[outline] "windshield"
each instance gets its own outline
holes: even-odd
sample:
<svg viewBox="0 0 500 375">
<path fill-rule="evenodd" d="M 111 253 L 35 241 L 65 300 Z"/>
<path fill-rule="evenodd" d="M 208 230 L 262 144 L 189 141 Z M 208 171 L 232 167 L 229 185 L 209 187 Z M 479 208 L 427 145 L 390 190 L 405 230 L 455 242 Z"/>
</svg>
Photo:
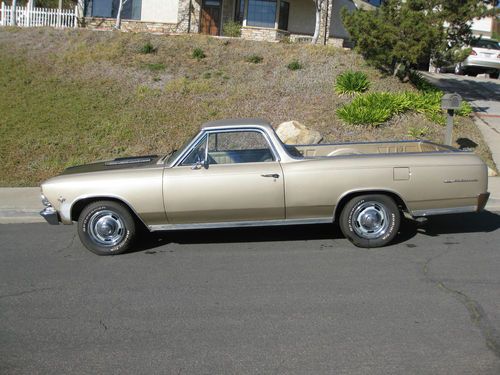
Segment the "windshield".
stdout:
<svg viewBox="0 0 500 375">
<path fill-rule="evenodd" d="M 188 145 L 195 137 L 198 133 L 197 131 L 195 134 L 194 134 L 190 137 L 188 139 L 179 149 L 175 150 L 168 156 L 167 160 L 167 164 L 169 164 L 177 158 Z"/>
<path fill-rule="evenodd" d="M 493 40 L 479 39 L 480 40 L 475 40 L 471 42 L 472 47 L 483 48 L 498 50 L 500 50 L 500 46 L 499 46 L 498 42 L 497 42 Z"/>
</svg>

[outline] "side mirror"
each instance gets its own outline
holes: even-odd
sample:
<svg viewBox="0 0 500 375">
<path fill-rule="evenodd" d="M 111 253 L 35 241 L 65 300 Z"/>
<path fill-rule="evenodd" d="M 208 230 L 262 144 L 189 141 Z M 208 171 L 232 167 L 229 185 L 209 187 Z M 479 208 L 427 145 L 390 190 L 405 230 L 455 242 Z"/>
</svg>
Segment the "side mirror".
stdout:
<svg viewBox="0 0 500 375">
<path fill-rule="evenodd" d="M 208 159 L 202 158 L 202 157 L 199 153 L 196 157 L 196 161 L 195 162 L 192 166 L 192 170 L 197 170 L 202 168 L 208 169 L 209 165 L 209 163 Z"/>
<path fill-rule="evenodd" d="M 192 165 L 191 169 L 193 170 L 197 170 L 202 168 L 202 162 L 200 161 L 196 161 L 195 164 Z"/>
</svg>

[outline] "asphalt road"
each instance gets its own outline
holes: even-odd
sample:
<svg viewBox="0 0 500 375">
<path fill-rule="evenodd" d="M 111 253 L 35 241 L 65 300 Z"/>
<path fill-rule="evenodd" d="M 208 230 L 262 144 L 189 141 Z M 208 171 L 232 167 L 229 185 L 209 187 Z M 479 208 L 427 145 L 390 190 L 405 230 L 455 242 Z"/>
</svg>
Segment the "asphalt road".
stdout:
<svg viewBox="0 0 500 375">
<path fill-rule="evenodd" d="M 74 227 L 33 224 L 0 225 L 0 374 L 113 374 L 500 374 L 500 214 L 486 213 L 434 218 L 421 228 L 408 224 L 395 245 L 373 250 L 354 248 L 329 226 L 307 226 L 279 228 L 188 232 L 144 238 L 139 252 L 114 257 L 97 257 L 83 248 L 76 237 Z"/>
</svg>

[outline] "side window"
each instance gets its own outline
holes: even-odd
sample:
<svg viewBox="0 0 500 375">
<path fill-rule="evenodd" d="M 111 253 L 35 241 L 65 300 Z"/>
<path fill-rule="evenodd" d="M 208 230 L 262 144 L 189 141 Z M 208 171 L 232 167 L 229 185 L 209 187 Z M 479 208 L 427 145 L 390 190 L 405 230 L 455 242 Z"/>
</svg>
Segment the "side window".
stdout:
<svg viewBox="0 0 500 375">
<path fill-rule="evenodd" d="M 208 142 L 208 148 L 209 164 L 227 164 L 244 163 L 267 162 L 271 162 L 275 160 L 268 142 L 262 133 L 255 131 L 242 131 L 238 132 L 229 132 L 211 133 Z"/>
<path fill-rule="evenodd" d="M 192 150 L 185 158 L 180 165 L 183 166 L 190 166 L 198 162 L 202 162 L 205 158 L 205 153 L 207 137 L 205 135 Z"/>
</svg>

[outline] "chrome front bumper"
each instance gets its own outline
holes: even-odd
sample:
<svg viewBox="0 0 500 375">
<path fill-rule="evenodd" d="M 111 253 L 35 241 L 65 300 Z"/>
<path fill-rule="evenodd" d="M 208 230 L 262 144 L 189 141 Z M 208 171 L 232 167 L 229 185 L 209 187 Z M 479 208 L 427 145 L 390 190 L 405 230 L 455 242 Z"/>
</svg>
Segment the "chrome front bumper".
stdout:
<svg viewBox="0 0 500 375">
<path fill-rule="evenodd" d="M 52 207 L 47 207 L 40 211 L 40 214 L 49 224 L 54 225 L 58 225 L 60 221 L 59 216 L 56 210 Z"/>
</svg>

